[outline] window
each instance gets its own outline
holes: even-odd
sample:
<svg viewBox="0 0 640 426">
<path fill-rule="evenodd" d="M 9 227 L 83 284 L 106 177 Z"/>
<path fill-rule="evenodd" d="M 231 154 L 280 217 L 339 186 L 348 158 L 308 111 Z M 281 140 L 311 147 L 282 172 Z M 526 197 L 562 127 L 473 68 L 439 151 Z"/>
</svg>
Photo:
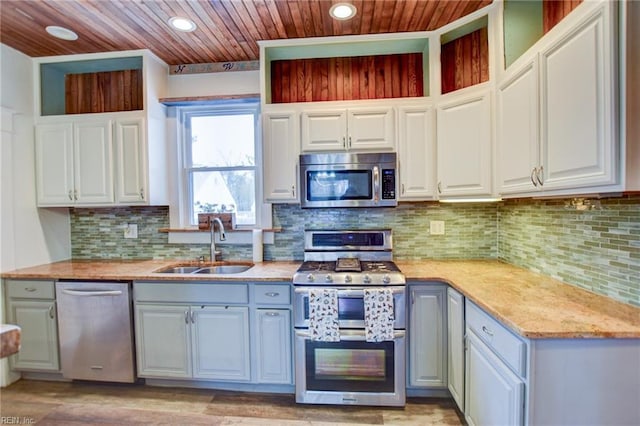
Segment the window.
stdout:
<svg viewBox="0 0 640 426">
<path fill-rule="evenodd" d="M 197 225 L 197 214 L 204 212 L 235 212 L 237 225 L 254 226 L 258 224 L 260 212 L 258 186 L 259 176 L 258 135 L 259 105 L 253 99 L 252 102 L 221 102 L 204 106 L 179 108 L 183 131 L 182 143 L 184 164 L 182 177 L 183 208 L 189 221 L 184 225 Z"/>
</svg>

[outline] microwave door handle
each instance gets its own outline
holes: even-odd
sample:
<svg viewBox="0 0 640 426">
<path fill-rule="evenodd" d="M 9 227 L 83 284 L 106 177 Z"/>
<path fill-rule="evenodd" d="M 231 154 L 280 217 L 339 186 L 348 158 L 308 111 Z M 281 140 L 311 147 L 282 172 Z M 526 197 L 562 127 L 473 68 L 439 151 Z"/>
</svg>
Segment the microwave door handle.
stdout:
<svg viewBox="0 0 640 426">
<path fill-rule="evenodd" d="M 374 165 L 373 170 L 374 198 L 374 202 L 377 203 L 379 202 L 380 184 L 380 178 L 379 167 Z"/>
</svg>

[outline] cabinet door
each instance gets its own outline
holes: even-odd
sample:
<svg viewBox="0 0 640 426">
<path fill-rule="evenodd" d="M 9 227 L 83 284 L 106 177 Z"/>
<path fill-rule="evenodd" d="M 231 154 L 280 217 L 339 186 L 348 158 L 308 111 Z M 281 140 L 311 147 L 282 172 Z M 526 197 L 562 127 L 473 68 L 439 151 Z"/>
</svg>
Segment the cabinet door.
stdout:
<svg viewBox="0 0 640 426">
<path fill-rule="evenodd" d="M 540 183 L 536 179 L 536 172 L 541 163 L 540 158 L 538 102 L 538 60 L 534 59 L 507 79 L 497 90 L 497 132 L 498 154 L 497 158 L 499 174 L 499 191 L 504 194 L 533 191 L 540 187 Z"/>
<path fill-rule="evenodd" d="M 463 296 L 452 288 L 447 288 L 447 315 L 448 319 L 447 323 L 448 361 L 448 387 L 450 392 L 457 404 L 460 410 L 464 413 L 464 331 L 465 327 L 464 316 L 464 300 Z"/>
<path fill-rule="evenodd" d="M 617 175 L 616 149 L 617 145 L 615 107 L 615 94 L 613 57 L 616 53 L 612 33 L 609 2 L 603 2 L 595 13 L 591 13 L 585 21 L 574 27 L 541 53 L 542 121 L 542 144 L 544 175 L 544 189 L 571 188 L 594 185 L 616 183 Z"/>
<path fill-rule="evenodd" d="M 393 107 L 379 107 L 377 108 L 352 108 L 348 110 L 347 137 L 347 148 L 351 150 L 376 150 L 391 151 L 395 150 L 395 131 L 394 124 L 395 120 Z"/>
<path fill-rule="evenodd" d="M 517 376 L 476 336 L 472 330 L 467 329 L 466 381 L 465 414 L 467 422 L 471 425 L 523 425 L 524 399 L 524 382 Z"/>
<path fill-rule="evenodd" d="M 291 334 L 290 311 L 283 309 L 258 309 L 256 319 L 255 339 L 256 343 L 256 354 L 255 354 L 257 366 L 256 373 L 256 378 L 259 383 L 291 384 L 292 380 L 291 343 Z"/>
<path fill-rule="evenodd" d="M 492 196 L 492 164 L 491 121 L 491 107 L 489 91 L 484 90 L 473 94 L 459 95 L 452 99 L 443 102 L 438 106 L 437 115 L 438 191 L 441 196 Z"/>
<path fill-rule="evenodd" d="M 281 113 L 267 113 L 263 115 L 263 122 L 264 126 L 263 133 L 264 196 L 267 202 L 298 202 L 297 185 L 297 166 L 299 159 L 299 152 L 297 114 L 292 112 L 283 112 Z"/>
<path fill-rule="evenodd" d="M 303 112 L 301 118 L 301 143 L 302 151 L 338 151 L 347 149 L 347 113 L 345 109 L 336 109 L 332 110 L 311 110 Z"/>
<path fill-rule="evenodd" d="M 12 368 L 22 370 L 59 371 L 59 362 L 58 339 L 56 320 L 55 301 L 33 301 L 11 300 L 9 304 L 11 318 L 10 321 L 21 327 L 21 344 L 19 352 L 11 357 Z"/>
<path fill-rule="evenodd" d="M 37 200 L 39 206 L 60 205 L 68 206 L 74 204 L 73 159 L 73 127 L 70 123 L 36 125 L 35 140 L 36 173 L 37 185 Z"/>
<path fill-rule="evenodd" d="M 162 377 L 185 378 L 191 377 L 190 338 L 190 312 L 188 306 L 170 306 L 138 304 L 135 309 L 136 317 L 136 344 L 138 375 L 142 377 Z"/>
<path fill-rule="evenodd" d="M 403 107 L 399 108 L 399 142 L 398 146 L 400 187 L 400 200 L 420 200 L 433 199 L 435 195 L 435 183 L 436 171 L 434 131 L 435 126 L 433 109 L 429 106 Z"/>
<path fill-rule="evenodd" d="M 410 285 L 410 295 L 411 299 L 409 333 L 409 383 L 410 387 L 442 388 L 447 386 L 446 347 L 445 321 L 446 317 L 446 286 L 442 285 L 433 284 L 429 285 Z"/>
<path fill-rule="evenodd" d="M 123 120 L 117 120 L 115 124 L 116 164 L 116 202 L 124 204 L 143 204 L 147 202 L 148 192 L 147 188 L 145 162 L 146 154 L 145 152 L 144 119 L 140 118 L 139 119 Z"/>
<path fill-rule="evenodd" d="M 249 316 L 247 307 L 199 306 L 192 306 L 193 322 L 193 354 L 194 378 L 203 378 L 217 380 L 250 381 L 250 373 Z"/>
<path fill-rule="evenodd" d="M 114 202 L 113 178 L 113 154 L 112 125 L 111 121 L 81 121 L 74 124 L 74 185 L 77 192 L 77 204 L 102 204 Z"/>
</svg>

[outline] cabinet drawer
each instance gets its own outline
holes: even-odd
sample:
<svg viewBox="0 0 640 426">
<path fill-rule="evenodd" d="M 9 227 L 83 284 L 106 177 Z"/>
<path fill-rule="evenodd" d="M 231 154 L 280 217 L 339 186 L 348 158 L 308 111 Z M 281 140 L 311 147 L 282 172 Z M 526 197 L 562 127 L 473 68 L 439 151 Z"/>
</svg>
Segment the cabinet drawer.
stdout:
<svg viewBox="0 0 640 426">
<path fill-rule="evenodd" d="M 209 284 L 205 283 L 195 284 L 179 282 L 173 283 L 134 283 L 134 297 L 136 301 L 151 302 L 194 303 L 211 303 L 246 304 L 249 302 L 248 297 L 248 286 L 246 283 L 220 284 Z"/>
<path fill-rule="evenodd" d="M 290 305 L 290 285 L 255 285 L 253 289 L 255 304 L 278 305 Z"/>
<path fill-rule="evenodd" d="M 7 280 L 7 294 L 8 298 L 44 299 L 55 299 L 55 287 L 53 281 L 40 281 L 18 280 Z"/>
<path fill-rule="evenodd" d="M 474 304 L 468 300 L 466 302 L 466 326 L 471 329 L 491 348 L 517 373 L 524 378 L 525 375 L 526 344 L 518 337 L 508 330 L 496 320 L 487 314 Z"/>
</svg>

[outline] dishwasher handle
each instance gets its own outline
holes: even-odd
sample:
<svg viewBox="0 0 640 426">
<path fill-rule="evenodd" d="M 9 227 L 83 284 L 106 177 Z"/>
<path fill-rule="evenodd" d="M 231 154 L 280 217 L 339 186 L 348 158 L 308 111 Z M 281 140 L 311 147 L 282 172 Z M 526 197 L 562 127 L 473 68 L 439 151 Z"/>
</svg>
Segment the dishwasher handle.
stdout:
<svg viewBox="0 0 640 426">
<path fill-rule="evenodd" d="M 103 291 L 97 290 L 75 290 L 63 289 L 62 292 L 69 295 L 86 297 L 95 296 L 118 296 L 123 294 L 123 292 L 119 290 L 107 290 Z"/>
</svg>

